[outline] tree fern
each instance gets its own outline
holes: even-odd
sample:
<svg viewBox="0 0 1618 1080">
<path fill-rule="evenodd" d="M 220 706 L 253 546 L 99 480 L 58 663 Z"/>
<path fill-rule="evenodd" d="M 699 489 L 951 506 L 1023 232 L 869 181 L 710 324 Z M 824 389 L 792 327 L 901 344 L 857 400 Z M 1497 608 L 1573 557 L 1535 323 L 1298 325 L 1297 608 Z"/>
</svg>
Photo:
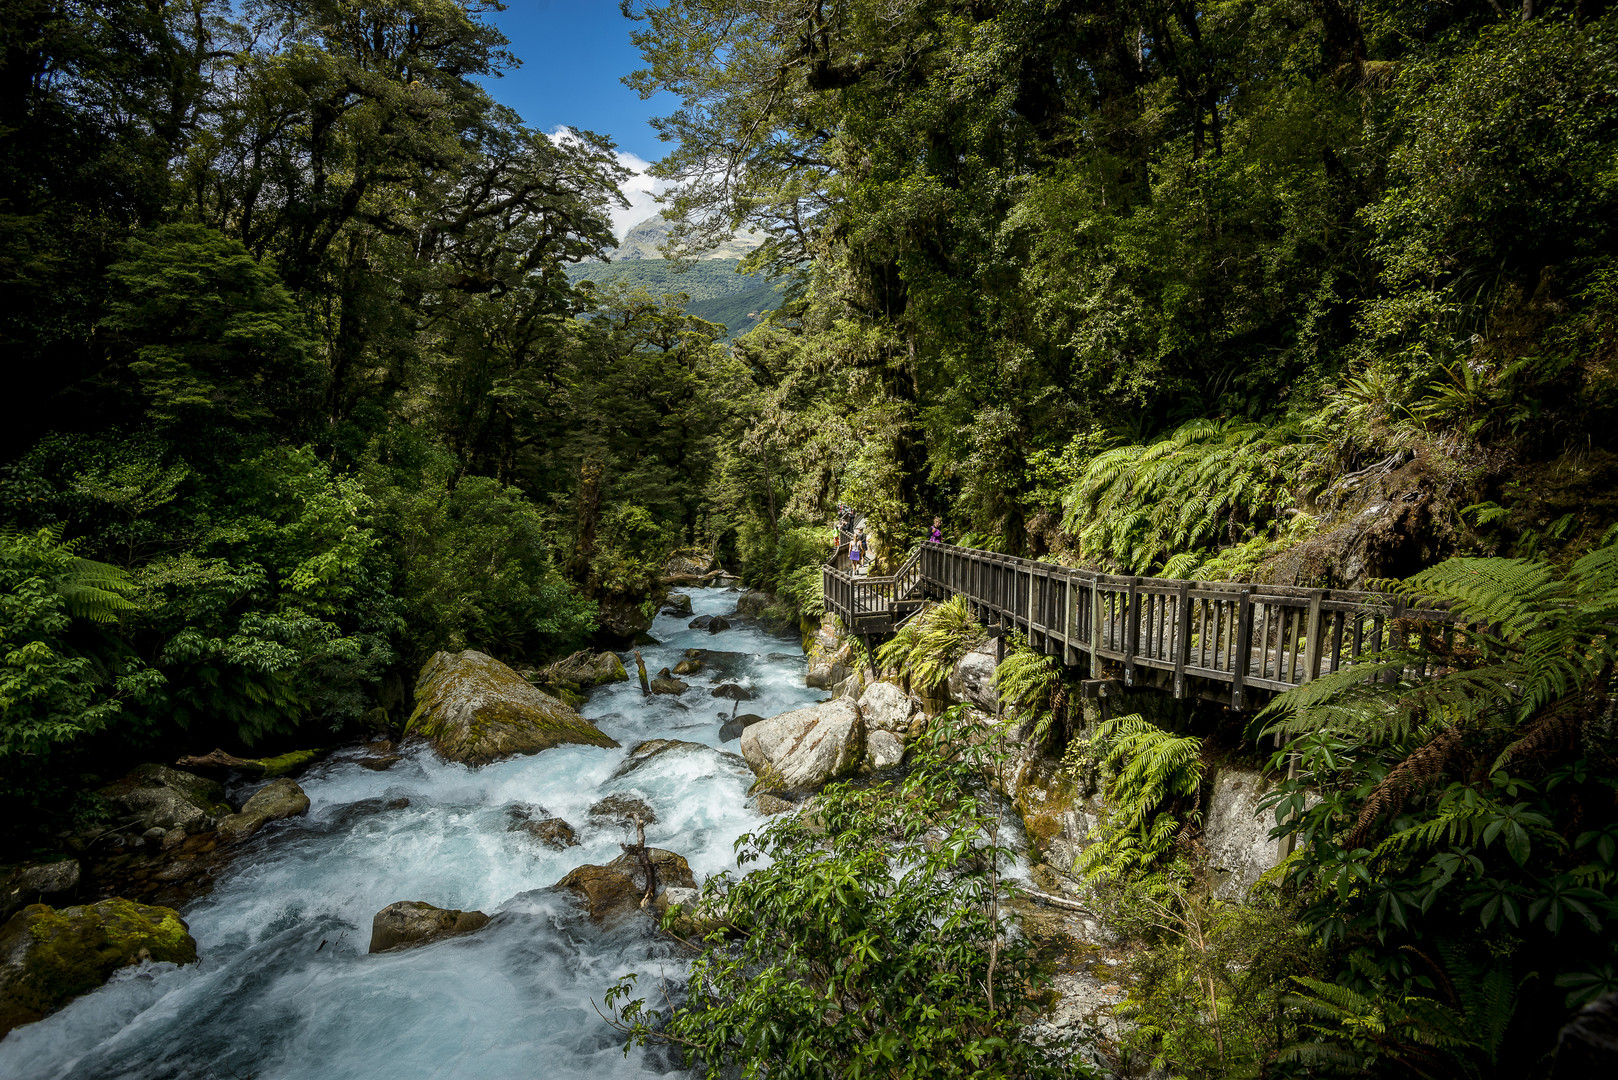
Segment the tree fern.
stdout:
<svg viewBox="0 0 1618 1080">
<path fill-rule="evenodd" d="M 127 572 L 114 565 L 73 555 L 76 541 L 63 541 L 61 526 L 50 526 L 32 534 L 22 534 L 9 531 L 0 536 L 0 542 L 7 550 L 30 551 L 37 557 L 46 553 L 50 556 L 40 564 L 50 566 L 50 581 L 70 615 L 100 623 L 115 623 L 121 614 L 135 607 L 128 595 L 135 589 Z"/>
<path fill-rule="evenodd" d="M 1022 640 L 1017 640 L 995 670 L 994 683 L 1000 699 L 1008 704 L 1014 719 L 1034 721 L 1029 738 L 1033 746 L 1042 746 L 1047 738 L 1063 693 L 1061 668 L 1054 658 L 1035 651 Z"/>
<path fill-rule="evenodd" d="M 1133 573 L 1148 573 L 1178 553 L 1238 542 L 1252 529 L 1267 529 L 1295 503 L 1294 489 L 1310 463 L 1313 447 L 1292 429 L 1201 419 L 1182 426 L 1168 437 L 1148 445 L 1119 447 L 1097 455 L 1065 494 L 1064 529 L 1078 537 L 1085 556 Z M 1191 568 L 1180 554 L 1179 568 L 1183 573 Z"/>
</svg>

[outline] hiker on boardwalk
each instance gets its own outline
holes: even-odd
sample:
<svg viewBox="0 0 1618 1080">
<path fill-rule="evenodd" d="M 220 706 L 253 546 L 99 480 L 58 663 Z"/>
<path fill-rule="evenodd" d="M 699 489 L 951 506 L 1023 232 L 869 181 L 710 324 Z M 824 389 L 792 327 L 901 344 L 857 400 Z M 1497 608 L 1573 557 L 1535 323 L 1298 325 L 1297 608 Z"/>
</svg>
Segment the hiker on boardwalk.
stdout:
<svg viewBox="0 0 1618 1080">
<path fill-rule="evenodd" d="M 859 575 L 862 556 L 862 543 L 859 537 L 850 542 L 849 551 L 849 557 L 851 564 L 851 573 L 855 576 Z"/>
<path fill-rule="evenodd" d="M 935 516 L 932 523 L 928 538 L 928 542 L 933 543 L 942 543 L 941 517 Z"/>
</svg>

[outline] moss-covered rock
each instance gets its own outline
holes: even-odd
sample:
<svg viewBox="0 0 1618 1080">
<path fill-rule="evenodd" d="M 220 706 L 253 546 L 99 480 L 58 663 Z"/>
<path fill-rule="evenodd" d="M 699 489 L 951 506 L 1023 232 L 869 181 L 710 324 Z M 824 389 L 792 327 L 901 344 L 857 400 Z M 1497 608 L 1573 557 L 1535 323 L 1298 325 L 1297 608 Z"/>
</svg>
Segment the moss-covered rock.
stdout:
<svg viewBox="0 0 1618 1080">
<path fill-rule="evenodd" d="M 615 747 L 619 745 L 565 703 L 535 688 L 510 668 L 483 653 L 467 650 L 457 653 L 437 652 L 422 669 L 416 692 L 417 704 L 407 730 L 428 739 L 441 757 L 471 765 L 481 765 L 510 756 L 535 753 L 565 743 Z"/>
<path fill-rule="evenodd" d="M 0 928 L 0 1036 L 19 1024 L 40 1020 L 80 995 L 101 986 L 114 971 L 133 963 L 148 960 L 185 964 L 197 960 L 197 947 L 184 922 L 173 909 L 139 904 L 120 898 L 57 910 L 42 904 L 29 905 Z"/>
</svg>

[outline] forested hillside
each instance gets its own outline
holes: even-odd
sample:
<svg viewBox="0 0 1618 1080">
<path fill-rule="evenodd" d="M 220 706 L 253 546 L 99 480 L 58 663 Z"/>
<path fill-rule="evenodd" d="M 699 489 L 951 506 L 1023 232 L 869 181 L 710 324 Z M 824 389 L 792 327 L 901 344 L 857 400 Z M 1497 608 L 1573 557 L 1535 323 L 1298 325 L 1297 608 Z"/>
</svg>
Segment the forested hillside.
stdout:
<svg viewBox="0 0 1618 1080">
<path fill-rule="evenodd" d="M 473 646 L 532 663 L 575 648 L 615 625 L 612 612 L 639 613 L 671 547 L 705 535 L 749 379 L 714 338 L 723 331 L 642 290 L 574 291 L 565 267 L 613 248 L 607 216 L 623 176 L 605 139 L 585 133 L 564 144 L 524 126 L 482 86 L 512 61 L 478 3 L 61 4 L 23 0 L 3 6 L 4 86 L 0 96 L 1 346 L 11 361 L 0 485 L 5 603 L 0 776 L 8 830 L 25 846 L 95 805 L 79 785 L 138 756 L 320 745 L 349 732 L 403 723 L 416 670 L 434 648 Z"/>
<path fill-rule="evenodd" d="M 1052 784 L 1104 792 L 1090 853 L 1066 866 L 1137 942 L 1129 1065 L 1179 1076 L 1545 1076 L 1561 1029 L 1584 1004 L 1618 991 L 1618 761 L 1612 688 L 1618 528 L 1618 12 L 1604 0 L 1282 1 L 908 0 L 629 0 L 624 9 L 644 64 L 624 81 L 680 103 L 660 119 L 671 259 L 607 262 L 624 171 L 606 135 L 551 139 L 497 100 L 511 57 L 491 0 L 0 0 L 0 347 L 8 361 L 0 462 L 0 863 L 59 851 L 68 838 L 111 832 L 104 787 L 134 764 L 220 749 L 257 756 L 401 735 L 418 671 L 437 650 L 475 648 L 527 671 L 586 646 L 627 649 L 652 622 L 677 548 L 700 548 L 817 632 L 832 514 L 846 502 L 870 528 L 877 570 L 896 567 L 938 515 L 948 541 L 1120 574 L 1388 591 L 1459 614 L 1453 633 L 1390 632 L 1386 653 L 1246 714 L 1224 706 L 1087 723 L 1076 674 L 1015 639 L 996 679 Z M 779 830 L 765 872 L 722 886 L 759 921 L 716 921 L 692 994 L 627 1015 L 633 1037 L 675 1032 L 704 1064 L 794 1075 L 1083 1076 L 1092 1058 L 1048 1059 L 1027 1034 L 1053 963 L 1033 934 L 1001 936 L 1002 805 L 981 786 L 1010 753 L 949 711 L 911 752 L 905 783 L 839 789 Z M 1248 905 L 1214 900 L 1196 844 L 1203 769 L 1230 762 L 1266 772 L 1277 835 L 1294 852 Z M 983 633 L 958 602 L 936 606 L 889 641 L 842 641 L 849 664 L 938 706 L 941 684 Z M 864 920 L 849 897 L 903 865 L 918 889 Z M 914 1007 L 908 1042 L 893 1040 L 868 972 Z M 741 232 L 764 237 L 746 258 L 701 260 Z M 816 990 L 770 959 L 802 947 Z"/>
<path fill-rule="evenodd" d="M 738 259 L 705 258 L 682 266 L 662 259 L 638 258 L 606 264 L 593 262 L 569 265 L 566 273 L 572 283 L 591 282 L 596 287 L 660 295 L 683 295 L 689 298 L 682 306 L 686 314 L 724 326 L 729 337 L 752 330 L 764 315 L 781 305 L 782 288 L 762 277 L 737 273 Z"/>
</svg>

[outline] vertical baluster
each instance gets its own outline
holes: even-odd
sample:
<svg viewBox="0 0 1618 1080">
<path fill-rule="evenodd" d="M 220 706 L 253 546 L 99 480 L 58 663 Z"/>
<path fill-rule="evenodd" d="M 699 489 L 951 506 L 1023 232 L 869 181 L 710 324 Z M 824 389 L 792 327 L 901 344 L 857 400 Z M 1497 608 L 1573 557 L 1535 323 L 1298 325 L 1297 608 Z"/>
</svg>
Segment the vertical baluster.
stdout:
<svg viewBox="0 0 1618 1080">
<path fill-rule="evenodd" d="M 1243 588 L 1239 592 L 1235 632 L 1233 636 L 1235 647 L 1232 668 L 1232 707 L 1239 710 L 1244 707 L 1245 683 L 1251 660 L 1252 620 L 1251 589 Z"/>
<path fill-rule="evenodd" d="M 1189 581 L 1181 581 L 1175 608 L 1176 619 L 1173 637 L 1174 665 L 1174 695 L 1182 700 L 1187 696 L 1186 669 L 1190 651 L 1193 602 L 1190 593 L 1191 585 Z"/>
</svg>

